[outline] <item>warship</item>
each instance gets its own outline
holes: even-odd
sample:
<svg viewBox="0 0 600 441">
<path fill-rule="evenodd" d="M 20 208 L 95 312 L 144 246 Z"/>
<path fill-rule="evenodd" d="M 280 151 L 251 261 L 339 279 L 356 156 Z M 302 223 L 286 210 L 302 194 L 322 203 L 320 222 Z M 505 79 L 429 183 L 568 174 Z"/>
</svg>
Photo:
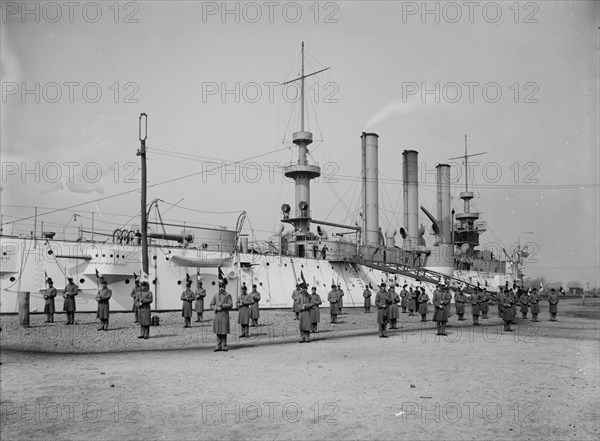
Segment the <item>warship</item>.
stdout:
<svg viewBox="0 0 600 441">
<path fill-rule="evenodd" d="M 147 203 L 146 134 L 147 114 L 139 115 L 141 194 L 139 228 L 125 227 L 106 232 L 84 229 L 81 224 L 77 239 L 55 239 L 57 233 L 39 228 L 37 217 L 31 234 L 9 234 L 4 227 L 1 234 L 0 313 L 17 312 L 19 292 L 30 292 L 30 311 L 43 311 L 47 278 L 52 278 L 59 291 L 57 310 L 61 308 L 61 285 L 71 276 L 79 288 L 77 311 L 95 311 L 99 281 L 104 278 L 112 292 L 111 311 L 129 311 L 132 307 L 131 292 L 136 278 L 148 280 L 154 295 L 153 311 L 177 310 L 181 307 L 180 295 L 188 279 L 195 290 L 201 280 L 209 298 L 217 292 L 219 279 L 227 281 L 227 291 L 238 298 L 242 286 L 256 285 L 261 296 L 260 308 L 291 308 L 293 303 L 291 295 L 297 284 L 316 286 L 321 294 L 326 294 L 332 284 L 340 285 L 345 294 L 344 307 L 362 306 L 364 289 L 369 286 L 374 290 L 382 281 L 392 286 L 421 285 L 430 293 L 440 282 L 455 289 L 479 286 L 493 293 L 502 287 L 522 281 L 526 251 L 520 249 L 511 255 L 480 247 L 480 237 L 486 230 L 486 222 L 470 208 L 474 193 L 468 189 L 468 178 L 460 195 L 463 211 L 457 214 L 452 208 L 450 165 L 442 162 L 436 166 L 436 211 L 432 213 L 419 204 L 419 171 L 417 150 L 405 150 L 402 155 L 402 226 L 383 232 L 379 224 L 379 205 L 378 134 L 364 131 L 360 136 L 361 174 L 361 202 L 360 223 L 349 225 L 320 220 L 313 216 L 311 205 L 311 181 L 321 176 L 321 167 L 308 161 L 313 134 L 305 128 L 305 80 L 324 69 L 306 75 L 304 68 L 304 44 L 302 44 L 302 66 L 299 78 L 289 81 L 299 84 L 300 125 L 292 135 L 292 141 L 297 151 L 297 161 L 284 166 L 284 175 L 295 182 L 295 200 L 283 202 L 277 228 L 267 241 L 251 242 L 243 230 L 246 212 L 242 210 L 234 228 L 193 227 L 183 221 L 179 223 L 149 222 L 148 217 L 152 209 L 158 210 L 159 199 Z M 425 228 L 419 221 L 419 208 L 431 225 L 429 232 L 433 245 L 426 246 Z M 468 162 L 467 141 L 465 134 L 465 152 L 461 159 Z M 398 233 L 402 246 L 396 245 Z M 88 240 L 82 233 L 92 234 Z"/>
</svg>

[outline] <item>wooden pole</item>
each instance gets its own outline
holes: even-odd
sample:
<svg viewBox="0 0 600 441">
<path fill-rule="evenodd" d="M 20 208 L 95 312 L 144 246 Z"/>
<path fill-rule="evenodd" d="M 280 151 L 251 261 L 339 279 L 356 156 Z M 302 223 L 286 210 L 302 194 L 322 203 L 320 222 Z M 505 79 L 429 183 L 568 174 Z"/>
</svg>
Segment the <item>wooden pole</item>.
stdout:
<svg viewBox="0 0 600 441">
<path fill-rule="evenodd" d="M 18 294 L 18 319 L 20 327 L 29 327 L 29 314 L 30 296 L 30 292 L 21 292 L 21 290 Z"/>
</svg>

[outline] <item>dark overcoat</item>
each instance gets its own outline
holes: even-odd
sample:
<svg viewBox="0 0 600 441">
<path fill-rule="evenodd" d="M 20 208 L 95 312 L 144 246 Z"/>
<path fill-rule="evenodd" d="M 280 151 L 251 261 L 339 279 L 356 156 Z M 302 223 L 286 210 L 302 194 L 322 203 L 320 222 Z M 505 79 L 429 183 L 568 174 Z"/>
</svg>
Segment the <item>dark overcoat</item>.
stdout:
<svg viewBox="0 0 600 441">
<path fill-rule="evenodd" d="M 142 289 L 139 295 L 138 308 L 138 321 L 141 326 L 151 326 L 151 304 L 153 301 L 153 296 L 152 291 L 148 290 L 146 291 Z"/>
<path fill-rule="evenodd" d="M 182 317 L 186 318 L 190 318 L 192 316 L 193 302 L 195 295 L 191 289 L 187 288 L 187 289 L 183 291 L 180 298 L 182 301 Z"/>
<path fill-rule="evenodd" d="M 238 318 L 238 323 L 242 325 L 248 325 L 250 318 L 250 306 L 254 301 L 251 295 L 246 293 L 241 295 L 240 300 Z"/>
<path fill-rule="evenodd" d="M 102 319 L 109 319 L 110 308 L 109 307 L 109 301 L 112 296 L 112 292 L 108 287 L 103 287 L 98 293 L 96 298 L 98 303 L 97 318 Z"/>
<path fill-rule="evenodd" d="M 364 307 L 366 308 L 370 308 L 371 306 L 371 298 L 372 294 L 369 288 L 365 288 L 364 293 L 363 291 L 364 303 Z"/>
<path fill-rule="evenodd" d="M 64 298 L 63 311 L 70 312 L 75 312 L 76 310 L 75 296 L 78 294 L 78 286 L 74 284 L 68 284 L 64 290 Z"/>
<path fill-rule="evenodd" d="M 548 295 L 549 309 L 549 313 L 557 313 L 558 311 L 557 305 L 559 301 L 558 295 L 556 292 L 552 292 Z"/>
<path fill-rule="evenodd" d="M 420 303 L 419 310 L 419 314 L 423 315 L 427 315 L 428 313 L 428 306 L 429 298 L 428 294 L 424 293 L 421 293 L 418 299 Z"/>
<path fill-rule="evenodd" d="M 48 314 L 52 314 L 55 313 L 55 298 L 57 295 L 57 290 L 56 288 L 52 286 L 46 290 L 46 292 L 44 295 L 45 302 L 44 313 Z"/>
<path fill-rule="evenodd" d="M 319 306 L 323 303 L 319 295 L 315 292 L 314 294 L 311 294 L 311 300 L 313 304 L 313 308 L 311 310 L 311 321 L 314 325 L 314 323 L 319 323 L 320 321 L 320 310 Z"/>
<path fill-rule="evenodd" d="M 399 294 L 392 290 L 393 291 L 389 292 L 392 302 L 389 307 L 389 318 L 390 320 L 394 319 L 398 319 L 400 314 L 399 311 L 399 306 L 398 306 L 401 300 Z"/>
<path fill-rule="evenodd" d="M 259 310 L 260 310 L 259 305 L 260 299 L 261 301 L 261 296 L 259 292 L 255 290 L 254 290 L 249 294 L 253 297 L 253 302 L 250 307 L 250 318 L 253 319 L 258 319 L 260 315 Z"/>
<path fill-rule="evenodd" d="M 210 309 L 214 311 L 215 315 L 213 325 L 213 333 L 220 335 L 228 334 L 230 331 L 229 310 L 233 309 L 233 303 L 232 296 L 225 291 L 222 293 L 217 293 L 212 299 L 210 305 Z M 216 311 L 220 305 L 222 311 Z"/>
<path fill-rule="evenodd" d="M 375 304 L 378 309 L 377 319 L 377 323 L 381 325 L 382 324 L 387 324 L 389 320 L 389 304 L 391 303 L 391 299 L 386 291 L 379 290 L 375 297 Z"/>
<path fill-rule="evenodd" d="M 312 331 L 312 320 L 311 311 L 313 308 L 314 304 L 312 301 L 311 295 L 305 290 L 303 290 L 300 295 L 299 300 L 300 317 L 299 318 L 299 331 Z"/>
<path fill-rule="evenodd" d="M 335 315 L 339 314 L 339 306 L 338 302 L 339 300 L 338 295 L 338 291 L 334 289 L 328 293 L 328 301 L 330 304 L 330 313 L 331 315 Z"/>
<path fill-rule="evenodd" d="M 195 309 L 196 313 L 198 313 L 202 314 L 204 310 L 204 299 L 206 296 L 206 290 L 203 288 L 199 288 L 196 293 L 195 298 L 196 300 L 195 305 Z"/>
</svg>

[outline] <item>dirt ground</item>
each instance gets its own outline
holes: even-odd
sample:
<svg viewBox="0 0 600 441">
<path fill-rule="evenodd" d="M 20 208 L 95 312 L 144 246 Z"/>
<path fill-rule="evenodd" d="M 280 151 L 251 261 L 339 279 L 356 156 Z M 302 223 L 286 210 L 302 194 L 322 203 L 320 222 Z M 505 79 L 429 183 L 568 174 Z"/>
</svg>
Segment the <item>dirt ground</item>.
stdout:
<svg viewBox="0 0 600 441">
<path fill-rule="evenodd" d="M 544 309 L 538 324 L 521 318 L 512 333 L 502 332 L 501 322 L 494 314 L 479 327 L 451 318 L 447 337 L 437 337 L 432 322 L 423 326 L 402 314 L 399 331 L 391 331 L 389 339 L 377 339 L 374 314 L 365 314 L 360 310 L 346 310 L 338 330 L 324 324 L 319 339 L 309 344 L 297 344 L 293 330 L 297 325 L 288 311 L 265 311 L 253 341 L 231 337 L 230 352 L 212 352 L 209 323 L 183 330 L 177 313 L 163 314 L 164 326 L 152 328 L 150 341 L 136 340 L 134 325 L 116 324 L 131 317 L 115 315 L 113 331 L 95 333 L 93 316 L 78 315 L 79 326 L 54 325 L 45 327 L 79 329 L 71 337 L 57 331 L 43 333 L 43 317 L 32 316 L 32 329 L 18 331 L 15 316 L 2 317 L 0 408 L 2 440 L 63 439 L 110 440 L 251 439 L 272 440 L 301 439 L 385 440 L 562 439 L 598 440 L 600 436 L 600 301 L 588 298 L 584 307 L 579 300 L 560 301 L 559 322 L 550 322 Z"/>
</svg>

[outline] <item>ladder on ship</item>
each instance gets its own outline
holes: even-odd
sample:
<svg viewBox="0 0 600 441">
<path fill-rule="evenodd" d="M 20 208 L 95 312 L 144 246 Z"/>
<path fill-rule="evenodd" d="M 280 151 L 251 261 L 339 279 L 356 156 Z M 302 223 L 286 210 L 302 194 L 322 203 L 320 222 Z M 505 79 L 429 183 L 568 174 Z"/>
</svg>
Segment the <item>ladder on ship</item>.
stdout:
<svg viewBox="0 0 600 441">
<path fill-rule="evenodd" d="M 449 281 L 453 281 L 458 284 L 462 284 L 469 287 L 477 288 L 477 285 L 452 276 L 448 276 L 441 273 L 420 267 L 413 267 L 397 263 L 385 263 L 380 261 L 361 259 L 354 261 L 354 263 L 362 265 L 384 272 L 398 274 L 425 282 L 434 284 L 445 283 Z"/>
</svg>

